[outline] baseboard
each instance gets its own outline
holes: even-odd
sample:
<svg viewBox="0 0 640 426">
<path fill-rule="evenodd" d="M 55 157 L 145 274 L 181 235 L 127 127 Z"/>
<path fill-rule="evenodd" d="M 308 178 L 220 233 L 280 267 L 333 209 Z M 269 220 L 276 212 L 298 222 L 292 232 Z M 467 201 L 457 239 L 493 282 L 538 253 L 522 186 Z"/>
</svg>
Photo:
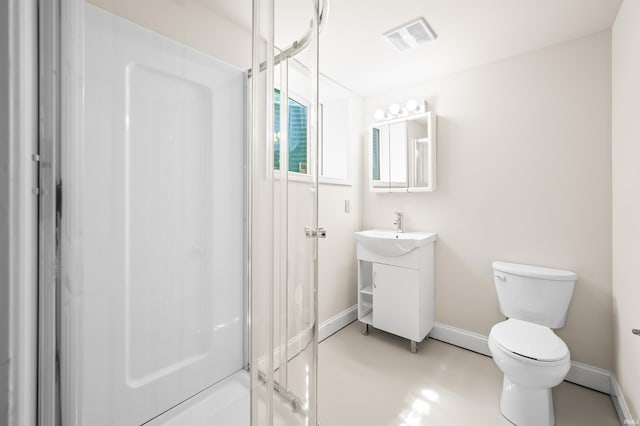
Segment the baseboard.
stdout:
<svg viewBox="0 0 640 426">
<path fill-rule="evenodd" d="M 319 343 L 328 337 L 329 337 L 341 329 L 350 324 L 357 319 L 357 305 L 354 305 L 349 308 L 320 323 L 319 328 Z"/>
<path fill-rule="evenodd" d="M 491 354 L 488 347 L 488 340 L 487 336 L 461 329 L 441 323 L 435 323 L 434 327 L 428 337 L 491 357 Z M 607 370 L 602 369 L 578 362 L 573 361 L 570 370 L 565 380 L 606 394 L 611 394 L 611 372 Z"/>
<path fill-rule="evenodd" d="M 571 367 L 564 381 L 566 381 L 586 387 L 607 394 L 611 395 L 611 373 L 610 371 L 575 361 L 571 362 Z"/>
<path fill-rule="evenodd" d="M 616 379 L 614 374 L 612 373 L 610 377 L 611 398 L 620 421 L 621 425 L 637 425 L 640 419 L 633 418 L 624 396 L 620 387 Z"/>
<path fill-rule="evenodd" d="M 431 338 L 469 350 L 491 357 L 488 345 L 488 338 L 483 335 L 458 328 L 444 324 L 436 322 L 432 330 L 429 334 L 429 338 Z"/>
</svg>

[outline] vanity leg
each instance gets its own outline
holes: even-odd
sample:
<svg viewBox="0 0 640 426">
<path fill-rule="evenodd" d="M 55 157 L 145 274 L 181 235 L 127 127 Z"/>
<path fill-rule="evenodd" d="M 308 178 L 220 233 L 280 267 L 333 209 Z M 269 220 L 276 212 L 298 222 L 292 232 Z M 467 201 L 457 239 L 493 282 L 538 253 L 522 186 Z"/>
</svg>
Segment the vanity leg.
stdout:
<svg viewBox="0 0 640 426">
<path fill-rule="evenodd" d="M 369 324 L 363 324 L 362 331 L 360 332 L 364 335 L 368 335 L 369 333 Z"/>
<path fill-rule="evenodd" d="M 411 353 L 417 353 L 417 342 L 412 340 L 411 341 L 411 349 L 410 347 Z"/>
</svg>

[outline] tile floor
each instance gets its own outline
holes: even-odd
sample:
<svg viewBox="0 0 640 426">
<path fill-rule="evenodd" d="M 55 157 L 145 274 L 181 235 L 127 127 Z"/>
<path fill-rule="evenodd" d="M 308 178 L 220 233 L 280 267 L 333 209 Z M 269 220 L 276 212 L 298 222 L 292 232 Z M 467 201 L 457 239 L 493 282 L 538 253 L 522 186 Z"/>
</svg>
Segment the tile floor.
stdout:
<svg viewBox="0 0 640 426">
<path fill-rule="evenodd" d="M 322 426 L 383 426 L 450 425 L 511 425 L 499 412 L 502 376 L 491 358 L 431 339 L 419 344 L 417 354 L 410 353 L 408 340 L 371 328 L 368 336 L 361 335 L 361 323 L 355 322 L 319 344 L 319 410 Z M 553 390 L 557 425 L 596 426 L 619 425 L 615 410 L 609 396 L 568 382 L 564 382 Z"/>
</svg>

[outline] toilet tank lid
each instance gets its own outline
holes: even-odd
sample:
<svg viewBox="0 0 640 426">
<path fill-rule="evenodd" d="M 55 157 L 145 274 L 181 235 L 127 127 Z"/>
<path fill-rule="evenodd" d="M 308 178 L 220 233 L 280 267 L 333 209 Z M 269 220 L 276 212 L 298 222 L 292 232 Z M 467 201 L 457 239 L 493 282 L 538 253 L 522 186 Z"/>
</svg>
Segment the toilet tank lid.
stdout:
<svg viewBox="0 0 640 426">
<path fill-rule="evenodd" d="M 520 264 L 501 261 L 496 261 L 492 263 L 493 269 L 502 272 L 521 276 L 551 280 L 562 281 L 575 281 L 577 278 L 577 274 L 570 271 L 544 267 Z"/>
</svg>

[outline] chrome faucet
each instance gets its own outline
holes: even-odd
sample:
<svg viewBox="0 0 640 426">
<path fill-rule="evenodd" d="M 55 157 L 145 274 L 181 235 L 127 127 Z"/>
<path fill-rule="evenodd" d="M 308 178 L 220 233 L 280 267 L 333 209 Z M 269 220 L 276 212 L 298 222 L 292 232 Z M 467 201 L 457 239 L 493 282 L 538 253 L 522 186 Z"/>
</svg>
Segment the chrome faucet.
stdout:
<svg viewBox="0 0 640 426">
<path fill-rule="evenodd" d="M 401 212 L 394 212 L 395 216 L 394 224 L 396 227 L 396 232 L 398 233 L 402 233 L 403 231 L 403 213 Z"/>
</svg>

